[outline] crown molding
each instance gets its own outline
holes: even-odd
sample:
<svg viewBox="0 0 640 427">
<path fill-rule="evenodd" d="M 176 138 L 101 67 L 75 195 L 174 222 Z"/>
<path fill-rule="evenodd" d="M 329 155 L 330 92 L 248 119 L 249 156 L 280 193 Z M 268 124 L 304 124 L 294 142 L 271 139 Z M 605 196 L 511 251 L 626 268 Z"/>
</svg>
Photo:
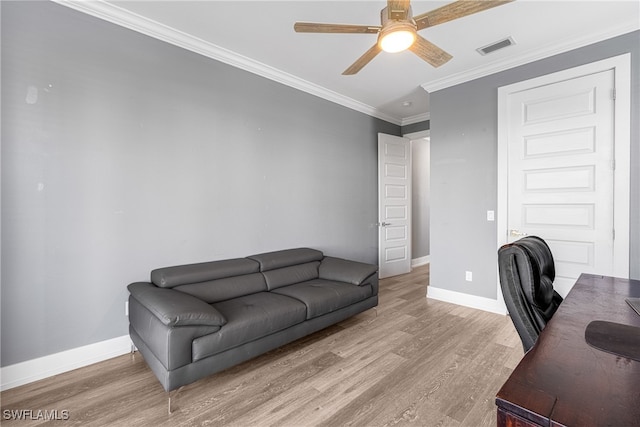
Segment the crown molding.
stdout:
<svg viewBox="0 0 640 427">
<path fill-rule="evenodd" d="M 450 75 L 443 78 L 434 80 L 421 85 L 426 91 L 430 93 L 473 80 L 529 63 L 562 53 L 634 31 L 640 29 L 640 24 L 636 19 L 602 31 L 592 33 L 588 36 L 568 39 L 563 42 L 553 43 L 538 49 L 532 51 L 526 54 L 503 60 L 494 62 L 482 67 L 477 67 L 464 72 Z"/>
<path fill-rule="evenodd" d="M 129 11 L 120 7 L 102 0 L 50 0 L 56 3 L 143 34 L 199 54 L 310 94 L 365 114 L 401 126 L 402 120 L 384 113 L 373 107 L 282 71 L 229 50 Z"/>
<path fill-rule="evenodd" d="M 430 120 L 430 112 L 429 112 L 421 114 L 405 118 L 402 119 L 400 124 L 403 126 L 421 122 Z"/>
<path fill-rule="evenodd" d="M 379 119 L 401 126 L 428 120 L 428 115 L 419 115 L 401 119 L 384 113 L 373 107 L 257 61 L 152 20 L 102 0 L 50 0 L 56 3 L 157 39 L 252 73 Z M 430 93 L 535 61 L 640 29 L 640 25 L 634 19 L 627 23 L 582 37 L 551 44 L 523 55 L 495 62 L 424 83 L 420 86 Z"/>
</svg>

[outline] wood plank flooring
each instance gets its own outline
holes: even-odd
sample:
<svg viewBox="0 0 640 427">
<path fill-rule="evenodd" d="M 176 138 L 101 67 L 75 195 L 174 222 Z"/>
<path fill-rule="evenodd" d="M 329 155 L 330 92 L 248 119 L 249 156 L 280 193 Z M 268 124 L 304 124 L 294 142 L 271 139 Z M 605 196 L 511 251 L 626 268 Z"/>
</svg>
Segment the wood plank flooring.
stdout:
<svg viewBox="0 0 640 427">
<path fill-rule="evenodd" d="M 88 426 L 368 426 L 414 425 L 419 426 L 496 426 L 495 394 L 524 354 L 519 339 L 508 317 L 489 313 L 425 298 L 430 271 L 428 265 L 416 268 L 411 274 L 380 280 L 380 306 L 303 339 L 171 393 L 173 413 L 168 413 L 168 397 L 138 352 L 119 357 L 0 393 L 3 426 L 67 425 Z M 42 419 L 10 420 L 12 411 L 31 410 L 27 417 Z M 68 420 L 47 422 L 39 410 Z"/>
</svg>

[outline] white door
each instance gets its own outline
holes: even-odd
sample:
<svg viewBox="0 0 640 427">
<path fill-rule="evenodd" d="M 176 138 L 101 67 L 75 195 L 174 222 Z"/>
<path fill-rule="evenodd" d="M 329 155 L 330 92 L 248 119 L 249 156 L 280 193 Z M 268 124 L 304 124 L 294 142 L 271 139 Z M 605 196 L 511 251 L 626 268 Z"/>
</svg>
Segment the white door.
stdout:
<svg viewBox="0 0 640 427">
<path fill-rule="evenodd" d="M 582 272 L 616 276 L 614 265 L 614 97 L 615 73 L 611 69 L 562 81 L 530 87 L 509 94 L 507 98 L 508 184 L 507 241 L 511 242 L 525 235 L 538 235 L 549 244 L 555 260 L 556 276 L 554 286 L 561 295 L 566 295 Z"/>
<path fill-rule="evenodd" d="M 411 154 L 410 141 L 404 138 L 380 133 L 378 137 L 378 166 L 379 246 L 379 277 L 383 278 L 411 272 Z"/>
</svg>

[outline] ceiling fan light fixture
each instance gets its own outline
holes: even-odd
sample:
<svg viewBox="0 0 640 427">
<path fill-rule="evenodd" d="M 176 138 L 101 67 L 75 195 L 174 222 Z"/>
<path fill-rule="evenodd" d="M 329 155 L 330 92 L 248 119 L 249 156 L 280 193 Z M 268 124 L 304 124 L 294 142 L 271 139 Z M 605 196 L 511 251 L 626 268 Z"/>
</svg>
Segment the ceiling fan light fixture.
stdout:
<svg viewBox="0 0 640 427">
<path fill-rule="evenodd" d="M 388 23 L 380 30 L 378 43 L 380 48 L 384 51 L 390 53 L 394 53 L 404 51 L 413 45 L 417 37 L 415 25 L 409 22 L 393 21 Z"/>
<path fill-rule="evenodd" d="M 342 24 L 332 24 L 297 22 L 293 26 L 296 32 L 311 33 L 370 34 L 377 34 L 377 42 L 344 71 L 342 75 L 353 75 L 357 73 L 381 52 L 400 52 L 408 49 L 421 59 L 435 67 L 439 67 L 452 59 L 451 55 L 426 39 L 418 35 L 417 31 L 487 10 L 515 0 L 488 0 L 476 1 L 458 0 L 425 13 L 414 15 L 410 4 L 411 0 L 387 0 L 387 6 L 380 11 L 380 26 L 373 26 Z M 486 46 L 483 50 L 488 51 Z"/>
</svg>

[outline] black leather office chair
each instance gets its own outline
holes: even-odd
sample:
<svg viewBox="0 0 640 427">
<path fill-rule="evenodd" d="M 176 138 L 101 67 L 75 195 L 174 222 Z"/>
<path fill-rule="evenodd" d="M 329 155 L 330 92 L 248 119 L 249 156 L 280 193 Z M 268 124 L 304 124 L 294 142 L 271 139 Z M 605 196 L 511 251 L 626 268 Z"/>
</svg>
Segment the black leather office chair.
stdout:
<svg viewBox="0 0 640 427">
<path fill-rule="evenodd" d="M 555 277 L 555 270 L 553 256 L 548 246 L 544 240 L 536 236 L 527 236 L 515 242 L 502 246 L 498 252 L 499 271 L 501 288 L 508 311 L 522 342 L 525 353 L 533 346 L 543 328 L 552 317 L 563 299 L 553 288 L 553 281 Z"/>
</svg>

